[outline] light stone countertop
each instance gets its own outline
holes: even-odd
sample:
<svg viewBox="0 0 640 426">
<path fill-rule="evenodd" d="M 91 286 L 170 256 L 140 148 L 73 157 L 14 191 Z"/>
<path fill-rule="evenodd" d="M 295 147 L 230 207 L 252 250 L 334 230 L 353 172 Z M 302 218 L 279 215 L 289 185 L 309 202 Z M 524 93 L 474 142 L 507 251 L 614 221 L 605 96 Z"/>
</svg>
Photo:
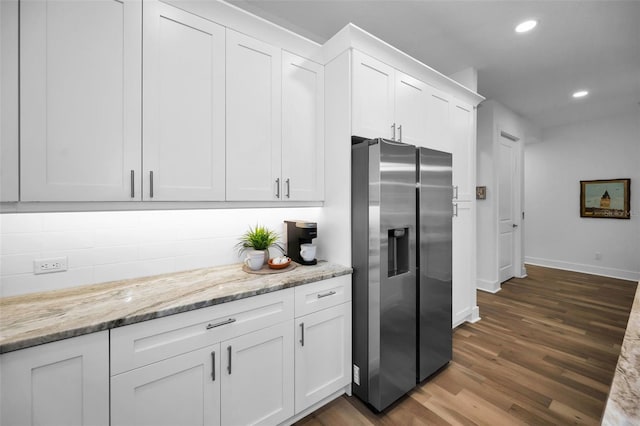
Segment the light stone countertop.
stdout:
<svg viewBox="0 0 640 426">
<path fill-rule="evenodd" d="M 54 341 L 126 325 L 227 302 L 352 273 L 352 268 L 321 261 L 315 266 L 299 266 L 287 272 L 264 275 L 250 274 L 242 271 L 242 264 L 236 264 L 98 284 L 4 298 L 0 298 L 0 354 Z"/>
<path fill-rule="evenodd" d="M 639 283 L 627 325 L 626 330 L 608 399 L 603 416 L 602 425 L 611 426 L 640 425 L 640 283 Z"/>
</svg>

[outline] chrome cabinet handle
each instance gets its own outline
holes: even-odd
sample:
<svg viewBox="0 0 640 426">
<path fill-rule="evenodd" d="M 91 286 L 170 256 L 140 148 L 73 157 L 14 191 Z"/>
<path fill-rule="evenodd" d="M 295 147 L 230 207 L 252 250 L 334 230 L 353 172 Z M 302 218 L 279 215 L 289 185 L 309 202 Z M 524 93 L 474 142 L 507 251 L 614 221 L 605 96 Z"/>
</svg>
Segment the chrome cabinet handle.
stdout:
<svg viewBox="0 0 640 426">
<path fill-rule="evenodd" d="M 302 347 L 304 347 L 304 323 L 302 323 L 300 324 L 301 332 L 301 337 L 300 342 Z"/>
<path fill-rule="evenodd" d="M 215 323 L 209 323 L 206 327 L 207 330 L 214 328 L 232 323 L 236 321 L 236 319 L 234 318 L 229 318 L 229 319 Z"/>
<path fill-rule="evenodd" d="M 396 125 L 394 122 L 391 127 L 392 129 L 392 140 L 395 141 L 396 139 Z"/>
<path fill-rule="evenodd" d="M 285 181 L 286 185 L 286 193 L 285 195 L 287 199 L 290 198 L 290 180 L 288 177 Z"/>
<path fill-rule="evenodd" d="M 318 299 L 334 295 L 337 293 L 334 291 L 329 291 L 329 292 L 321 294 L 317 294 L 317 297 Z"/>
<path fill-rule="evenodd" d="M 214 381 L 216 380 L 215 373 L 215 351 L 211 352 L 212 370 L 211 377 L 213 382 Z"/>
<path fill-rule="evenodd" d="M 453 217 L 458 217 L 458 205 L 459 204 L 455 203 L 453 205 Z"/>
<path fill-rule="evenodd" d="M 135 174 L 134 170 L 131 170 L 130 173 L 130 197 L 133 198 L 135 197 Z"/>
<path fill-rule="evenodd" d="M 458 199 L 458 186 L 456 185 L 454 186 L 453 187 L 453 199 L 456 200 Z"/>
<path fill-rule="evenodd" d="M 275 182 L 276 184 L 276 191 L 275 195 L 279 200 L 280 196 L 280 178 L 276 178 Z"/>
<path fill-rule="evenodd" d="M 398 139 L 401 143 L 402 141 L 402 125 L 399 125 L 398 128 L 399 135 L 399 139 Z"/>
<path fill-rule="evenodd" d="M 227 347 L 228 357 L 228 363 L 227 370 L 229 375 L 231 375 L 232 371 L 232 347 L 230 346 Z"/>
<path fill-rule="evenodd" d="M 153 179 L 153 171 L 151 171 L 149 172 L 150 176 L 150 185 L 149 189 L 150 193 L 150 198 L 153 198 L 154 194 Z"/>
</svg>

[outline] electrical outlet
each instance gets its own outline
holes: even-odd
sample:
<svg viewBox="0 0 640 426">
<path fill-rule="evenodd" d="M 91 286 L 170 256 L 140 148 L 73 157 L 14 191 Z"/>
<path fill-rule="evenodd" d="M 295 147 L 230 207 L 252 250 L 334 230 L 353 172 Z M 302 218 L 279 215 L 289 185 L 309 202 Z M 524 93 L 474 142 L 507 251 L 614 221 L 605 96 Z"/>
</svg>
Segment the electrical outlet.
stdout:
<svg viewBox="0 0 640 426">
<path fill-rule="evenodd" d="M 38 259 L 34 260 L 34 274 L 42 274 L 58 272 L 67 271 L 68 259 L 67 257 L 56 257 L 58 258 Z"/>
<path fill-rule="evenodd" d="M 357 385 L 359 386 L 360 384 L 360 377 L 359 368 L 358 366 L 354 364 L 353 367 L 353 382 Z"/>
</svg>

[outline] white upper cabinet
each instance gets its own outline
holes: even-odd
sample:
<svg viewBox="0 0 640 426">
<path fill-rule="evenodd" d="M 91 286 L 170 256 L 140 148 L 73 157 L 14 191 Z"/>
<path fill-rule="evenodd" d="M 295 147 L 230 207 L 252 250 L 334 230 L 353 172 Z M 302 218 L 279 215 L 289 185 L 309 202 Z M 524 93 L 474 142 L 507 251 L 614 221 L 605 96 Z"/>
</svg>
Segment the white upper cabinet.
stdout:
<svg viewBox="0 0 640 426">
<path fill-rule="evenodd" d="M 18 60 L 19 50 L 19 7 L 18 0 L 2 0 L 0 4 L 0 202 L 14 202 L 19 200 L 19 120 L 18 116 L 19 104 L 18 84 L 19 78 Z"/>
<path fill-rule="evenodd" d="M 302 200 L 307 201 L 323 199 L 324 182 L 324 67 L 316 63 L 285 51 L 282 51 L 282 143 L 282 200 Z"/>
<path fill-rule="evenodd" d="M 418 146 L 428 146 L 427 133 L 428 104 L 429 86 L 422 82 L 396 70 L 395 101 L 395 129 L 397 135 L 395 139 L 410 144 Z"/>
<path fill-rule="evenodd" d="M 281 86 L 282 82 L 281 49 L 231 30 L 227 29 L 226 58 L 227 62 L 226 143 L 226 188 L 227 200 L 248 200 L 265 201 L 281 199 L 283 195 L 281 176 Z"/>
<path fill-rule="evenodd" d="M 121 201 L 135 199 L 140 180 L 141 86 L 141 2 L 134 0 L 54 1 L 21 1 L 20 10 L 20 73 L 21 201 Z"/>
<path fill-rule="evenodd" d="M 395 69 L 354 49 L 353 54 L 353 77 L 352 82 L 353 86 L 352 115 L 352 134 L 358 136 L 369 138 L 384 138 L 391 139 L 395 138 L 393 126 L 394 122 L 395 98 Z"/>
<path fill-rule="evenodd" d="M 471 201 L 475 200 L 475 161 L 476 147 L 475 142 L 476 138 L 475 125 L 475 109 L 469 105 L 459 102 L 455 102 L 451 109 L 451 141 L 453 149 L 453 177 L 454 194 L 458 200 L 467 201 Z"/>
<path fill-rule="evenodd" d="M 445 92 L 429 86 L 427 100 L 426 126 L 427 138 L 425 147 L 451 153 L 452 151 L 450 114 L 451 102 L 451 96 Z"/>
<path fill-rule="evenodd" d="M 422 82 L 358 51 L 353 51 L 353 110 L 352 133 L 357 136 L 373 138 L 381 137 L 421 146 L 426 146 L 427 136 L 427 123 L 429 86 Z"/>
<path fill-rule="evenodd" d="M 225 200 L 225 28 L 219 25 L 156 0 L 144 3 L 144 11 L 143 140 L 144 200 L 178 201 L 182 200 L 197 201 Z"/>
</svg>

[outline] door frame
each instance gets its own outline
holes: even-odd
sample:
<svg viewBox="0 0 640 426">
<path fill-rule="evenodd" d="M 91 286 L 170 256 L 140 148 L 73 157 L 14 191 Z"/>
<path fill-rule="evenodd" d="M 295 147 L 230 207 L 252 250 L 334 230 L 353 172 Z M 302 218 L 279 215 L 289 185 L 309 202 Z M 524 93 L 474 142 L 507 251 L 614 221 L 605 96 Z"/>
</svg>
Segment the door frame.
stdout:
<svg viewBox="0 0 640 426">
<path fill-rule="evenodd" d="M 496 130 L 495 148 L 498 149 L 502 139 L 506 139 L 512 142 L 515 156 L 516 167 L 517 171 L 513 188 L 512 200 L 514 212 L 514 221 L 518 226 L 514 229 L 513 240 L 513 276 L 519 278 L 523 278 L 527 276 L 526 270 L 523 262 L 524 256 L 524 212 L 523 208 L 524 204 L 524 154 L 523 139 L 508 131 L 498 123 Z M 496 237 L 496 270 L 498 274 L 497 280 L 500 281 L 499 272 L 500 267 L 499 264 L 500 246 L 499 229 L 500 222 L 499 211 L 499 203 L 500 195 L 498 190 L 495 204 L 496 212 L 495 218 L 496 222 L 496 230 L 498 234 Z M 497 167 L 502 167 L 498 161 Z M 498 187 L 496 180 L 496 190 Z"/>
</svg>

